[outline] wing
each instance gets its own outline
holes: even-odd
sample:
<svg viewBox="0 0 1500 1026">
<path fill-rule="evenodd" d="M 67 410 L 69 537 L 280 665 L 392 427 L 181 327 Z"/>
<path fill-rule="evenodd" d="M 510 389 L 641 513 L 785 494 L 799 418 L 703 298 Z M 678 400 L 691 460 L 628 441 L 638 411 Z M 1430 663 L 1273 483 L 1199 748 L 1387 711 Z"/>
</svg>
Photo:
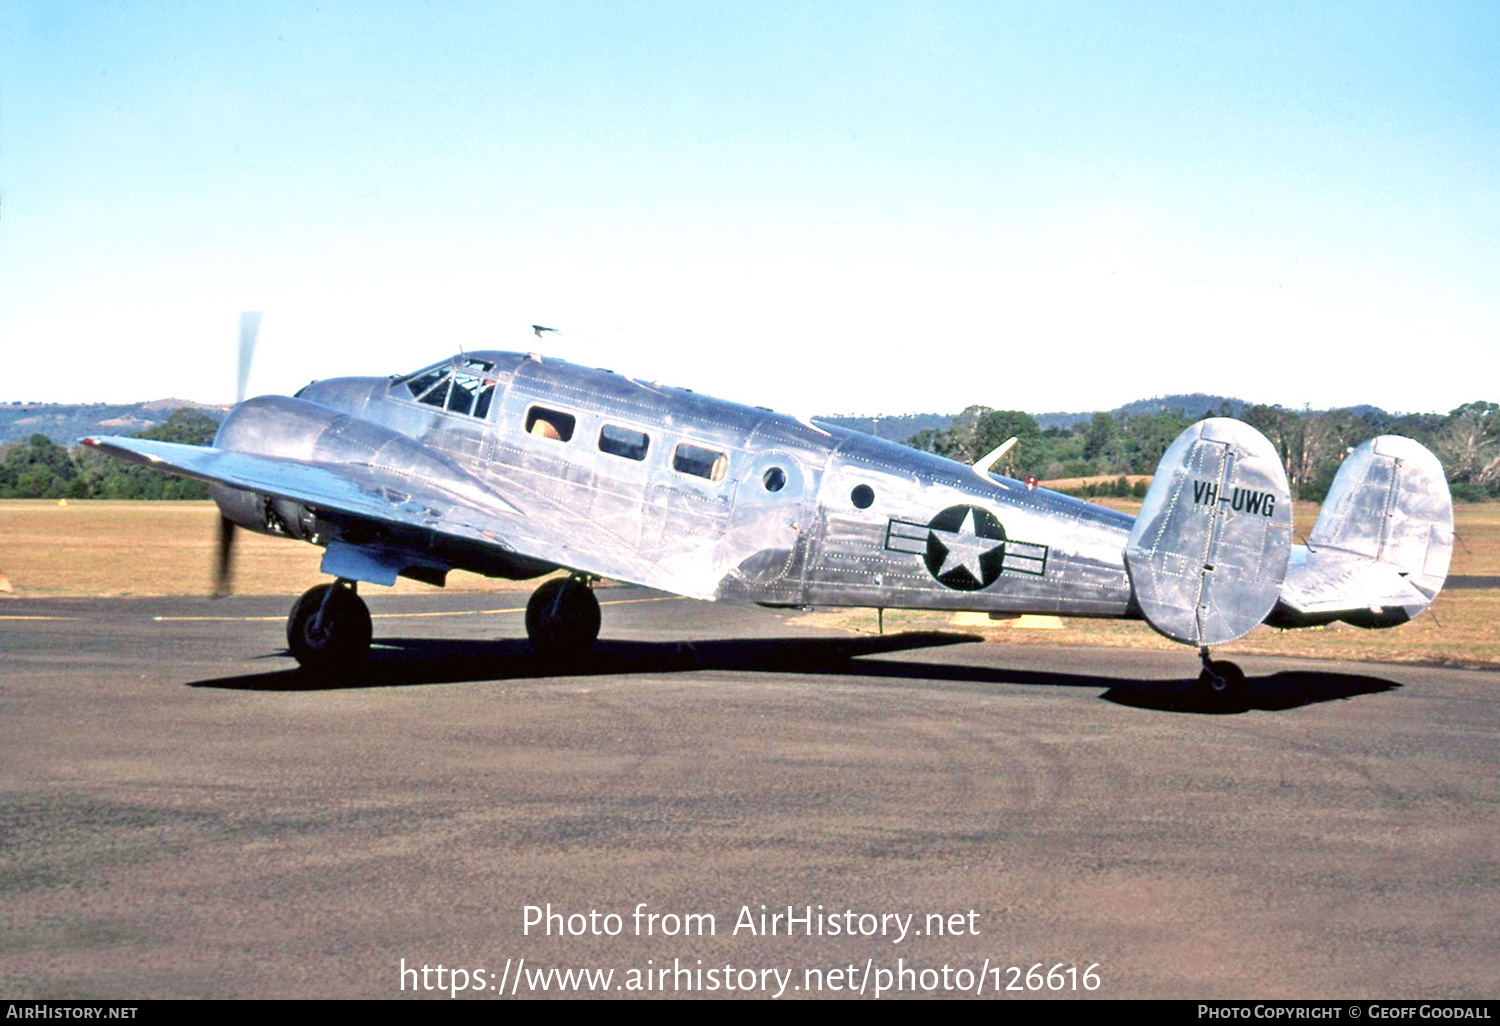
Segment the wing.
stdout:
<svg viewBox="0 0 1500 1026">
<path fill-rule="evenodd" d="M 85 444 L 126 460 L 183 476 L 303 504 L 317 511 L 404 527 L 484 545 L 538 562 L 703 599 L 713 598 L 720 574 L 705 572 L 701 555 L 686 548 L 679 559 L 658 561 L 629 550 L 596 543 L 587 523 L 562 520 L 553 515 L 531 516 L 515 501 L 456 468 L 440 482 L 434 474 L 398 474 L 362 463 L 312 461 L 134 438 L 102 436 L 83 439 Z M 358 578 L 390 584 L 377 575 Z"/>
<path fill-rule="evenodd" d="M 396 480 L 367 466 L 347 463 L 329 464 L 143 439 L 105 436 L 85 438 L 82 443 L 129 461 L 211 483 L 217 483 L 354 517 L 411 526 L 472 540 L 499 542 L 503 518 L 519 516 L 521 511 L 498 494 L 470 480 L 462 491 L 421 480 Z"/>
</svg>

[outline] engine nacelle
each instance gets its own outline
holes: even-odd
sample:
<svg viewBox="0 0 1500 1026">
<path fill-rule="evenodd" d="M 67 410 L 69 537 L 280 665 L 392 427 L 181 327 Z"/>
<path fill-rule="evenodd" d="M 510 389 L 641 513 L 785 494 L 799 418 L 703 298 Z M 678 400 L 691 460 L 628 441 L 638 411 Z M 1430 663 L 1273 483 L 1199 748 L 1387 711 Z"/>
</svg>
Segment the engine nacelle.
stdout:
<svg viewBox="0 0 1500 1026">
<path fill-rule="evenodd" d="M 386 440 L 367 436 L 363 445 L 350 445 L 344 440 L 359 434 L 356 424 L 390 436 L 390 432 L 317 404 L 294 398 L 267 396 L 250 399 L 238 405 L 222 423 L 213 443 L 216 448 L 261 455 L 288 457 L 311 462 L 368 462 L 371 451 L 379 449 Z M 316 515 L 303 504 L 215 484 L 210 490 L 223 515 L 237 525 L 261 533 L 277 534 L 308 541 L 326 540 L 326 526 L 321 531 Z"/>
<path fill-rule="evenodd" d="M 420 482 L 424 488 L 436 489 L 480 507 L 510 508 L 474 476 L 436 450 L 388 428 L 306 400 L 276 396 L 262 396 L 239 404 L 220 427 L 214 442 L 215 448 L 257 455 L 287 458 L 315 465 L 361 467 L 392 483 L 389 490 L 397 494 L 402 481 Z M 307 540 L 317 540 L 320 520 L 302 504 L 215 485 L 214 496 L 226 518 L 253 530 L 284 534 Z"/>
<path fill-rule="evenodd" d="M 224 422 L 215 438 L 215 448 L 258 455 L 282 457 L 327 467 L 358 466 L 391 483 L 384 489 L 392 502 L 406 501 L 399 488 L 403 481 L 419 482 L 423 490 L 435 489 L 480 508 L 515 511 L 474 476 L 437 451 L 391 429 L 306 400 L 266 395 L 239 404 Z M 329 547 L 323 571 L 350 579 L 389 584 L 400 574 L 439 585 L 448 568 L 460 568 L 489 576 L 523 579 L 549 572 L 556 567 L 497 546 L 315 509 L 305 504 L 215 484 L 211 491 L 225 518 L 256 532 L 289 536 Z"/>
</svg>

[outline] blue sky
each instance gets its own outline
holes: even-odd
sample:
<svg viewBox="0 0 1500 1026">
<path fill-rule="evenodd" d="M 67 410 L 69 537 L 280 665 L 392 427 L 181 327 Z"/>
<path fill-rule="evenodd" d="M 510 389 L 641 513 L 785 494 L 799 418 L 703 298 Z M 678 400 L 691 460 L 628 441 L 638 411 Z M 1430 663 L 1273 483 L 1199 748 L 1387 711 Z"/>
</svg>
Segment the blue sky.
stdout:
<svg viewBox="0 0 1500 1026">
<path fill-rule="evenodd" d="M 238 311 L 266 313 L 251 391 L 290 392 L 314 377 L 405 372 L 462 348 L 532 349 L 798 413 L 955 411 L 970 403 L 1035 411 L 1104 408 L 1155 394 L 1207 390 L 1291 406 L 1372 403 L 1399 410 L 1444 410 L 1500 390 L 1500 6 L 1477 4 L 882 3 L 68 4 L 0 4 L 0 400 L 230 399 Z M 530 323 L 562 329 L 539 343 Z"/>
</svg>

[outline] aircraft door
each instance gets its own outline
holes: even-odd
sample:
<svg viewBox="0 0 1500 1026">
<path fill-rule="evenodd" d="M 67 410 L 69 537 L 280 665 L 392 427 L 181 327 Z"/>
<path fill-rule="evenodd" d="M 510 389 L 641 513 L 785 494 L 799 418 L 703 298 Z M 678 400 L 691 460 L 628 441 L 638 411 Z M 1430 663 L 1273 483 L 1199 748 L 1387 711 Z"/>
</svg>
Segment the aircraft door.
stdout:
<svg viewBox="0 0 1500 1026">
<path fill-rule="evenodd" d="M 733 501 L 736 467 L 743 453 L 707 441 L 693 442 L 667 436 L 650 462 L 650 473 L 641 510 L 639 554 L 653 564 L 659 586 L 685 594 L 712 594 L 733 564 L 726 564 L 723 545 Z"/>
<path fill-rule="evenodd" d="M 726 543 L 736 585 L 746 590 L 748 599 L 773 604 L 795 604 L 800 602 L 806 561 L 806 532 L 811 520 L 816 484 L 805 462 L 788 450 L 772 449 L 743 454 L 734 474 L 736 488 Z"/>
</svg>

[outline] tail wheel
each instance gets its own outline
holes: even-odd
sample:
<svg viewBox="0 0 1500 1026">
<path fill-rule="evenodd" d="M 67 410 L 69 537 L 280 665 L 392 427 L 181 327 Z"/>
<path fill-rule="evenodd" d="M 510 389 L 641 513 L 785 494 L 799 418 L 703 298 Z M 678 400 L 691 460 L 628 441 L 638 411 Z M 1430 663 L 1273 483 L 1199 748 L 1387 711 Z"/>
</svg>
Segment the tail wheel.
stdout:
<svg viewBox="0 0 1500 1026">
<path fill-rule="evenodd" d="M 601 616 L 599 604 L 591 589 L 582 581 L 572 578 L 545 581 L 533 594 L 527 605 L 525 620 L 528 637 L 539 655 L 549 659 L 574 658 L 586 655 L 592 647 L 600 632 Z"/>
<path fill-rule="evenodd" d="M 1249 690 L 1246 678 L 1242 670 L 1234 663 L 1222 660 L 1205 660 L 1203 669 L 1198 679 L 1198 694 L 1212 707 L 1225 710 L 1243 709 L 1248 706 Z"/>
<path fill-rule="evenodd" d="M 327 670 L 359 665 L 366 658 L 372 637 L 371 619 L 367 606 L 350 586 L 341 583 L 316 586 L 302 595 L 292 608 L 287 625 L 288 646 L 300 665 L 308 669 Z"/>
</svg>

